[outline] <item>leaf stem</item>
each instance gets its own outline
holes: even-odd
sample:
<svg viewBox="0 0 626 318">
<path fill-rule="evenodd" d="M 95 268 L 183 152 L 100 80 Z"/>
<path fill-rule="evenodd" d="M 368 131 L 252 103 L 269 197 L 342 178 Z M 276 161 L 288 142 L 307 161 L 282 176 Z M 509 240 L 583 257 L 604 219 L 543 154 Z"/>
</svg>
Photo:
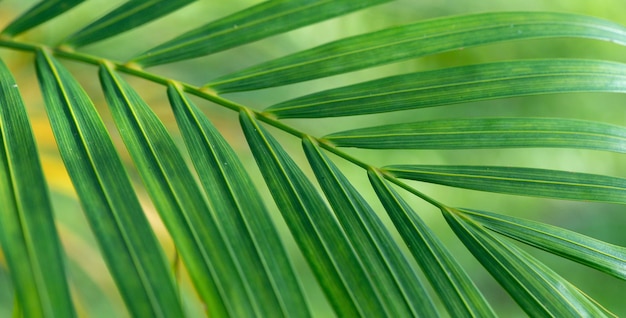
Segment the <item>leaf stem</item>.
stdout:
<svg viewBox="0 0 626 318">
<path fill-rule="evenodd" d="M 58 57 L 97 66 L 105 64 L 112 69 L 165 86 L 172 84 L 180 87 L 186 92 L 234 111 L 239 112 L 243 110 L 252 113 L 257 119 L 296 137 L 301 138 L 309 138 L 328 151 L 366 170 L 372 170 L 379 171 L 386 179 L 436 207 L 440 209 L 446 209 L 445 205 L 420 192 L 399 179 L 392 174 L 364 162 L 344 152 L 331 143 L 307 134 L 276 119 L 270 114 L 260 112 L 222 97 L 210 89 L 193 85 L 163 77 L 146 71 L 138 65 L 131 63 L 124 63 L 74 51 L 72 48 L 63 46 L 55 47 L 32 43 L 16 41 L 12 37 L 0 36 L 0 47 L 24 51 L 36 52 L 40 50 L 45 50 Z"/>
</svg>

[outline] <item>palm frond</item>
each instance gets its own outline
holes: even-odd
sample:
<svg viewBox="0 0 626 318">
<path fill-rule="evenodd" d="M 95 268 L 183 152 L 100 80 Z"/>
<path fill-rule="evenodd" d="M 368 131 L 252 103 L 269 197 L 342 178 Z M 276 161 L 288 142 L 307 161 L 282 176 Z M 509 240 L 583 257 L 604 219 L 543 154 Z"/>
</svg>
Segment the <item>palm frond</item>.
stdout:
<svg viewBox="0 0 626 318">
<path fill-rule="evenodd" d="M 50 20 L 73 23 L 64 13 L 79 5 L 97 7 L 97 3 L 69 0 L 40 1 L 0 31 L 0 48 L 34 55 L 34 65 L 57 148 L 103 258 L 130 316 L 191 317 L 194 304 L 211 317 L 311 317 L 322 302 L 339 316 L 408 317 L 441 315 L 495 317 L 499 310 L 440 234 L 396 187 L 440 211 L 452 232 L 527 314 L 534 316 L 612 316 L 610 311 L 518 245 L 518 241 L 580 263 L 623 280 L 626 272 L 624 248 L 552 225 L 469 208 L 453 208 L 441 201 L 442 194 L 426 195 L 420 188 L 426 183 L 505 194 L 618 204 L 626 204 L 626 179 L 618 176 L 505 165 L 393 164 L 380 167 L 343 148 L 431 150 L 530 148 L 558 148 L 612 152 L 616 157 L 626 152 L 626 129 L 618 124 L 568 118 L 467 116 L 371 123 L 362 128 L 333 127 L 324 138 L 309 132 L 287 118 L 311 118 L 326 123 L 327 117 L 367 115 L 533 95 L 626 92 L 626 66 L 621 62 L 596 59 L 550 58 L 502 61 L 400 74 L 317 91 L 307 86 L 296 97 L 279 98 L 262 111 L 223 94 L 283 86 L 430 55 L 503 42 L 564 38 L 609 41 L 616 50 L 626 46 L 626 27 L 606 20 L 571 13 L 509 12 L 471 14 L 425 20 L 340 39 L 219 76 L 208 75 L 200 79 L 203 87 L 144 68 L 210 55 L 390 1 L 386 0 L 268 0 L 222 17 L 203 11 L 203 25 L 130 56 L 127 61 L 113 61 L 98 49 L 86 52 L 82 48 L 153 23 L 168 28 L 160 19 L 185 6 L 199 6 L 192 0 L 126 1 L 84 26 L 73 27 L 61 43 L 15 38 Z M 45 178 L 25 103 L 26 88 L 18 87 L 11 70 L 0 59 L 0 243 L 14 290 L 14 316 L 67 317 L 82 315 L 81 295 L 71 295 L 68 279 L 55 216 L 47 187 L 55 182 Z M 179 130 L 171 130 L 155 105 L 149 105 L 125 76 L 141 78 L 161 86 L 159 98 L 168 102 Z M 221 128 L 225 127 L 205 104 L 216 105 L 239 116 L 240 129 L 251 154 L 250 160 Z M 79 80 L 88 76 L 65 66 L 67 60 L 99 68 L 100 88 L 112 116 L 99 106 L 98 96 Z M 171 269 L 159 239 L 170 236 L 184 267 Z M 167 232 L 157 232 L 148 209 L 153 205 Z M 344 164 L 354 165 L 369 182 L 356 182 Z M 282 137 L 283 132 L 302 144 L 304 155 L 293 149 Z M 310 295 L 319 287 L 326 300 L 316 300 Z M 199 299 L 195 300 L 182 273 L 187 275 Z M 118 136 L 126 149 L 115 146 Z M 258 171 L 246 164 L 255 160 Z M 313 283 L 304 276 L 311 270 Z M 423 183 L 408 184 L 402 178 Z"/>
</svg>

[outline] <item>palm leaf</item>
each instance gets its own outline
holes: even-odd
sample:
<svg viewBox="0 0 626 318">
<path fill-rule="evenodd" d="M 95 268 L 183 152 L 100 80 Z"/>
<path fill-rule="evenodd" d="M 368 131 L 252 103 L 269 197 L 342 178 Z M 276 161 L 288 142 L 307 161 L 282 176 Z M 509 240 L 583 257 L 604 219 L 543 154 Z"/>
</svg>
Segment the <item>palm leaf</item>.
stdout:
<svg viewBox="0 0 626 318">
<path fill-rule="evenodd" d="M 539 38 L 568 37 L 579 37 L 605 40 L 610 38 L 612 42 L 622 45 L 626 44 L 626 30 L 623 26 L 596 18 L 560 13 L 528 12 L 507 12 L 503 13 L 486 13 L 430 20 L 371 33 L 340 40 L 242 70 L 219 78 L 206 85 L 212 89 L 223 93 L 228 92 L 249 90 L 288 84 L 347 72 L 392 62 L 474 46 L 513 40 Z"/>
<path fill-rule="evenodd" d="M 303 145 L 307 156 L 316 176 L 348 237 L 365 264 L 365 269 L 378 292 L 377 297 L 381 299 L 387 308 L 387 312 L 395 317 L 412 315 L 421 316 L 430 316 L 437 315 L 433 303 L 406 260 L 400 249 L 396 247 L 391 236 L 373 210 L 335 165 L 330 160 L 310 139 L 304 139 Z"/>
<path fill-rule="evenodd" d="M 207 197 L 226 236 L 238 240 L 229 240 L 230 248 L 237 253 L 245 280 L 249 283 L 256 301 L 261 308 L 263 316 L 308 316 L 308 309 L 298 282 L 271 219 L 241 162 L 237 159 L 236 155 L 216 129 L 194 104 L 185 97 L 178 86 L 169 86 L 168 91 L 172 107 Z"/>
<path fill-rule="evenodd" d="M 530 316 L 574 316 L 605 317 L 605 309 L 598 306 L 576 288 L 557 274 L 522 250 L 504 241 L 499 240 L 472 221 L 465 219 L 454 209 L 444 209 L 443 213 L 451 227 L 472 253 L 499 282 Z"/>
<path fill-rule="evenodd" d="M 38 52 L 36 65 L 41 84 L 46 100 L 52 127 L 68 171 L 72 179 L 92 228 L 99 241 L 103 254 L 130 311 L 135 316 L 157 316 L 182 315 L 181 305 L 162 251 L 144 215 L 139 201 L 132 190 L 130 181 L 99 116 L 89 98 L 72 76 L 55 59 L 45 52 Z"/>
<path fill-rule="evenodd" d="M 15 287 L 17 308 L 29 317 L 75 317 L 75 311 L 69 295 L 69 288 L 65 276 L 64 263 L 58 235 L 54 225 L 52 209 L 27 114 L 15 80 L 2 60 L 0 60 L 0 161 L 1 165 L 0 174 L 0 239 Z"/>
<path fill-rule="evenodd" d="M 549 225 L 524 219 L 475 210 L 459 209 L 459 212 L 479 223 L 486 228 L 528 244 L 562 256 L 622 279 L 626 279 L 626 248 L 607 243 L 575 232 Z"/>
<path fill-rule="evenodd" d="M 391 0 L 301 0 L 297 1 L 281 0 L 270 0 L 195 29 L 145 52 L 132 61 L 145 67 L 188 59 L 222 51 L 236 46 L 251 42 L 276 34 L 284 32 L 370 6 L 390 1 Z"/>
<path fill-rule="evenodd" d="M 381 302 L 377 297 L 371 278 L 367 276 L 362 262 L 357 256 L 332 214 L 310 182 L 277 142 L 247 113 L 242 113 L 240 118 L 243 130 L 260 169 L 294 237 L 330 301 L 339 315 L 370 315 L 383 316 L 387 314 Z"/>
<path fill-rule="evenodd" d="M 583 200 L 626 204 L 626 179 L 601 175 L 542 169 L 488 166 L 443 166 L 421 165 L 398 165 L 386 167 L 385 170 L 400 178 L 434 183 L 463 188 L 492 192 L 543 197 L 576 200 Z"/>
<path fill-rule="evenodd" d="M 622 127 L 603 123 L 568 119 L 552 118 L 476 118 L 426 121 L 378 126 L 339 132 L 325 136 L 324 139 L 339 147 L 353 147 L 375 149 L 460 149 L 537 147 L 571 148 L 601 150 L 622 153 L 626 152 L 626 130 Z"/>
<path fill-rule="evenodd" d="M 15 36 L 32 28 L 56 17 L 68 11 L 85 0 L 49 0 L 40 2 L 11 23 L 0 33 L 9 36 Z"/>
<path fill-rule="evenodd" d="M 238 259 L 233 258 L 226 242 L 210 211 L 208 206 L 173 141 L 157 117 L 133 89 L 113 70 L 106 66 L 102 66 L 100 72 L 103 89 L 122 137 L 164 222 L 168 227 L 185 264 L 203 301 L 209 304 L 208 310 L 213 315 L 252 316 L 257 310 L 247 282 L 243 280 Z"/>
<path fill-rule="evenodd" d="M 528 60 L 500 62 L 459 67 L 395 76 L 320 92 L 276 104 L 268 108 L 267 112 L 282 118 L 299 117 L 321 117 L 355 115 L 387 112 L 501 98 L 552 93 L 577 92 L 626 92 L 626 64 L 600 61 L 567 59 L 568 60 Z"/>
<path fill-rule="evenodd" d="M 368 172 L 371 183 L 412 254 L 425 273 L 432 286 L 436 290 L 449 313 L 454 316 L 466 316 L 495 317 L 494 313 L 480 292 L 469 277 L 440 240 L 435 235 L 390 185 L 386 182 L 381 174 L 375 171 Z"/>
<path fill-rule="evenodd" d="M 145 1 L 128 1 L 103 17 L 75 33 L 71 35 L 63 41 L 63 44 L 72 47 L 78 47 L 93 43 L 110 37 L 115 36 L 170 13 L 196 0 L 147 0 Z"/>
<path fill-rule="evenodd" d="M 587 59 L 546 59 L 494 62 L 399 75 L 313 93 L 307 85 L 297 95 L 259 111 L 234 99 L 264 104 L 261 99 L 227 98 L 220 94 L 281 86 L 428 55 L 513 40 L 567 38 L 601 40 L 626 45 L 626 27 L 601 19 L 565 13 L 529 12 L 484 13 L 432 19 L 337 40 L 216 78 L 196 78 L 204 87 L 188 84 L 189 77 L 176 78 L 141 68 L 213 54 L 389 1 L 385 0 L 269 0 L 220 18 L 203 12 L 204 25 L 148 49 L 124 63 L 106 59 L 96 47 L 89 53 L 80 47 L 120 35 L 146 23 L 159 23 L 161 18 L 192 1 L 128 1 L 84 27 L 74 27 L 62 45 L 12 38 L 49 20 L 73 22 L 65 13 L 81 1 L 54 0 L 40 2 L 5 27 L 0 38 L 0 48 L 35 53 L 35 66 L 57 146 L 100 249 L 131 316 L 193 316 L 184 303 L 215 317 L 284 316 L 316 316 L 320 304 L 329 305 L 337 316 L 439 316 L 444 310 L 453 316 L 496 316 L 489 297 L 476 287 L 460 261 L 443 242 L 450 242 L 424 220 L 424 214 L 393 189 L 393 183 L 441 211 L 455 234 L 528 314 L 542 316 L 612 315 L 576 287 L 495 232 L 623 278 L 623 248 L 545 224 L 466 209 L 453 209 L 431 196 L 403 182 L 402 178 L 490 192 L 624 204 L 626 182 L 617 176 L 502 166 L 372 165 L 369 157 L 345 152 L 341 147 L 384 149 L 461 149 L 525 147 L 558 147 L 624 152 L 624 127 L 598 122 L 558 118 L 461 118 L 381 123 L 354 130 L 330 128 L 337 132 L 318 139 L 300 127 L 300 122 L 282 119 L 351 116 L 539 94 L 583 92 L 624 92 L 626 69 L 622 63 Z M 0 63 L 0 241 L 13 282 L 14 316 L 74 316 L 74 305 L 82 316 L 82 295 L 70 298 L 46 183 L 58 184 L 56 177 L 44 180 L 36 147 L 22 96 L 38 95 L 17 87 L 9 69 Z M 120 73 L 165 86 L 179 131 L 169 129 Z M 99 66 L 101 87 L 118 132 L 107 131 L 106 110 L 97 110 L 99 92 L 85 91 L 78 82 L 88 75 L 66 70 L 64 60 Z M 143 207 L 154 205 L 167 230 L 155 230 L 161 238 L 170 236 L 184 266 L 174 283 Z M 225 125 L 217 115 L 212 125 L 213 109 L 203 104 L 207 101 L 238 114 L 242 133 L 261 174 L 259 179 L 233 138 L 234 125 Z M 356 185 L 347 169 L 327 151 L 366 171 L 374 191 Z M 303 143 L 304 155 L 299 156 L 273 127 Z M 189 295 L 186 272 L 200 300 Z M 113 142 L 119 135 L 126 149 L 117 149 Z M 326 300 L 312 297 L 319 285 Z M 130 176 L 137 172 L 143 183 L 133 182 Z M 145 190 L 151 202 L 139 203 Z M 95 1 L 83 5 L 98 11 Z M 274 200 L 261 196 L 268 189 Z M 195 105 L 192 94 L 204 103 Z M 131 160 L 122 163 L 127 151 Z"/>
</svg>

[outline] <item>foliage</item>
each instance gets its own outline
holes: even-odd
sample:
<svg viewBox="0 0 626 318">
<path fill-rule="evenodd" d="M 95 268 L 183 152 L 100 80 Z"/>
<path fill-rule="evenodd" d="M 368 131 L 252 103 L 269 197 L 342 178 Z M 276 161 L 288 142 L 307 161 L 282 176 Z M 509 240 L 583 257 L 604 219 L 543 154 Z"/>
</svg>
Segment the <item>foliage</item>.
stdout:
<svg viewBox="0 0 626 318">
<path fill-rule="evenodd" d="M 320 137 L 306 131 L 291 117 L 330 122 L 329 117 L 352 117 L 531 95 L 586 92 L 626 93 L 626 64 L 596 59 L 564 58 L 524 59 L 448 67 L 383 77 L 284 98 L 258 111 L 232 93 L 280 87 L 420 57 L 515 40 L 570 38 L 609 41 L 617 48 L 626 45 L 626 27 L 599 18 L 567 13 L 535 12 L 495 12 L 437 18 L 347 37 L 211 78 L 198 85 L 165 74 L 157 66 L 211 55 L 372 6 L 378 7 L 389 0 L 269 0 L 209 22 L 121 61 L 82 47 L 97 44 L 150 22 L 162 22 L 171 11 L 198 4 L 190 0 L 127 1 L 57 43 L 25 40 L 21 35 L 50 20 L 63 22 L 66 13 L 90 4 L 69 0 L 40 1 L 11 21 L 0 34 L 0 48 L 32 55 L 51 130 L 83 212 L 128 313 L 138 317 L 192 317 L 195 298 L 186 286 L 187 274 L 205 314 L 216 317 L 302 317 L 319 315 L 302 271 L 295 267 L 300 252 L 336 316 L 400 317 L 417 316 L 496 316 L 489 297 L 474 281 L 465 263 L 415 209 L 415 197 L 438 209 L 455 236 L 529 316 L 609 316 L 613 314 L 531 253 L 530 245 L 621 279 L 626 279 L 626 249 L 561 227 L 498 213 L 481 211 L 485 207 L 455 207 L 421 190 L 426 183 L 512 195 L 588 201 L 591 209 L 597 203 L 626 204 L 626 178 L 591 173 L 515 166 L 425 164 L 418 162 L 378 166 L 346 148 L 449 151 L 461 149 L 560 148 L 626 153 L 626 128 L 608 123 L 567 118 L 451 116 L 443 119 L 412 118 L 354 129 L 331 128 L 332 133 Z M 64 212 L 53 204 L 61 184 L 43 172 L 48 159 L 33 133 L 34 111 L 23 102 L 25 91 L 3 56 L 0 65 L 0 240 L 4 257 L 1 268 L 10 274 L 14 316 L 30 317 L 70 317 L 92 312 L 86 286 L 102 289 L 91 277 L 69 279 L 73 261 L 63 256 L 68 244 L 57 221 Z M 245 155 L 211 120 L 213 104 L 238 114 L 241 130 L 264 181 L 258 180 Z M 160 85 L 179 129 L 175 129 L 137 92 L 134 77 Z M 68 61 L 97 66 L 100 85 L 109 110 L 99 107 L 99 97 L 82 82 L 88 75 L 71 70 Z M 346 163 L 360 168 L 369 180 L 368 190 L 346 171 Z M 305 156 L 298 155 L 278 131 L 300 141 Z M 167 230 L 165 235 L 151 218 L 152 205 Z M 170 238 L 175 248 L 175 259 L 163 242 Z M 297 244 L 298 254 L 288 247 Z"/>
</svg>

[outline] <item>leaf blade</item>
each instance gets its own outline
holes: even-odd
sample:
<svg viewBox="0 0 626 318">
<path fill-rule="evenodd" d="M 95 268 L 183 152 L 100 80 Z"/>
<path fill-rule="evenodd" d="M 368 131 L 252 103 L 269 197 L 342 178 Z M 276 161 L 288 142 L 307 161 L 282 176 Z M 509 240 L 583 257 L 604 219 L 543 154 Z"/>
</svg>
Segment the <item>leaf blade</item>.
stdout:
<svg viewBox="0 0 626 318">
<path fill-rule="evenodd" d="M 374 296 L 373 287 L 364 273 L 362 265 L 333 215 L 308 179 L 272 136 L 247 113 L 243 111 L 240 115 L 240 121 L 250 147 L 267 184 L 293 236 L 308 262 L 329 301 L 339 316 L 371 315 L 385 315 L 380 301 Z"/>
<path fill-rule="evenodd" d="M 626 204 L 626 179 L 601 175 L 542 169 L 510 167 L 486 166 L 447 166 L 425 165 L 397 165 L 385 167 L 385 170 L 400 178 L 408 179 L 482 191 L 510 194 L 573 200 L 582 200 Z"/>
<path fill-rule="evenodd" d="M 252 286 L 253 293 L 262 309 L 262 316 L 271 317 L 308 317 L 309 311 L 300 286 L 282 243 L 259 194 L 254 186 L 250 177 L 232 149 L 211 123 L 192 102 L 185 97 L 179 87 L 169 85 L 168 90 L 171 105 L 197 172 L 209 200 L 214 206 L 213 210 L 218 213 L 217 218 L 225 229 L 228 237 L 238 238 L 229 242 L 241 260 L 243 273 Z"/>
<path fill-rule="evenodd" d="M 607 312 L 604 308 L 598 307 L 594 301 L 556 273 L 527 253 L 511 244 L 498 239 L 470 220 L 464 219 L 456 213 L 456 209 L 443 209 L 442 211 L 447 222 L 459 238 L 472 253 L 491 274 L 507 291 L 526 313 L 532 316 L 576 316 L 605 317 Z"/>
<path fill-rule="evenodd" d="M 162 250 L 144 214 L 138 199 L 135 194 L 125 169 L 101 120 L 88 96 L 79 84 L 63 66 L 47 53 L 39 51 L 36 56 L 36 66 L 52 128 L 62 157 L 103 255 L 128 309 L 133 316 L 182 316 L 183 312 L 173 280 Z"/>
<path fill-rule="evenodd" d="M 543 94 L 583 92 L 603 92 L 626 93 L 626 64 L 604 61 L 576 59 L 539 59 L 498 62 L 448 68 L 389 77 L 315 93 L 276 104 L 265 110 L 281 118 L 300 117 L 325 117 L 369 114 L 447 105 L 477 101 Z"/>
<path fill-rule="evenodd" d="M 143 1 L 128 1 L 99 19 L 73 34 L 64 40 L 62 44 L 71 47 L 79 47 L 94 43 L 125 32 L 157 19 L 193 2 L 197 0 L 145 0 Z"/>
<path fill-rule="evenodd" d="M 607 40 L 620 45 L 626 45 L 626 28 L 618 24 L 595 18 L 572 14 L 539 12 L 501 12 L 497 13 L 485 13 L 434 19 L 343 39 L 267 62 L 210 81 L 206 86 L 221 93 L 250 90 L 289 84 L 342 73 L 412 58 L 475 46 L 513 40 L 538 38 L 575 37 Z"/>
<path fill-rule="evenodd" d="M 134 90 L 134 89 L 108 66 L 104 65 L 100 69 L 101 84 L 120 134 L 136 165 L 151 197 L 171 235 L 189 272 L 195 287 L 204 303 L 209 314 L 213 316 L 254 316 L 257 309 L 251 299 L 246 284 L 242 279 L 236 259 L 233 259 L 227 244 L 209 209 L 196 183 L 183 158 L 166 129 L 149 107 Z"/>
<path fill-rule="evenodd" d="M 583 235 L 579 233 L 539 222 L 498 214 L 470 209 L 458 210 L 486 228 L 519 241 L 561 256 L 601 271 L 621 279 L 626 279 L 626 248 L 608 243 Z"/>
<path fill-rule="evenodd" d="M 261 3 L 195 29 L 145 52 L 134 58 L 133 62 L 145 67 L 188 59 L 214 53 L 271 36 L 363 8 L 391 0 L 303 0 L 299 1 L 279 0 L 272 0 Z"/>
<path fill-rule="evenodd" d="M 388 183 L 379 171 L 368 171 L 368 176 L 373 187 L 391 219 L 411 252 L 440 298 L 450 315 L 462 317 L 495 317 L 495 314 L 480 292 L 463 269 L 430 229 Z"/>
<path fill-rule="evenodd" d="M 341 172 L 319 148 L 309 139 L 304 138 L 303 145 L 310 164 L 338 219 L 359 255 L 365 264 L 365 269 L 378 293 L 377 295 L 386 307 L 389 316 L 397 317 L 408 316 L 436 316 L 437 312 L 430 297 L 395 242 L 374 211 L 365 200 Z"/>
<path fill-rule="evenodd" d="M 1 33 L 2 35 L 6 35 L 10 37 L 16 36 L 32 28 L 68 11 L 77 5 L 85 1 L 86 0 L 47 0 L 45 1 L 41 1 L 8 25 Z"/>
<path fill-rule="evenodd" d="M 0 239 L 17 291 L 16 304 L 25 315 L 36 317 L 75 317 L 76 313 L 72 302 L 64 268 L 62 249 L 57 231 L 55 227 L 52 209 L 34 138 L 25 108 L 15 80 L 2 60 L 0 60 L 0 169 L 0 193 L 1 199 L 0 208 Z"/>
<path fill-rule="evenodd" d="M 350 130 L 327 135 L 323 139 L 339 147 L 352 147 L 374 149 L 468 149 L 501 148 L 543 147 L 588 149 L 626 153 L 626 129 L 622 127 L 598 122 L 556 118 L 530 118 L 516 117 L 514 118 L 475 118 L 425 121 L 400 124 L 394 124 Z"/>
</svg>

